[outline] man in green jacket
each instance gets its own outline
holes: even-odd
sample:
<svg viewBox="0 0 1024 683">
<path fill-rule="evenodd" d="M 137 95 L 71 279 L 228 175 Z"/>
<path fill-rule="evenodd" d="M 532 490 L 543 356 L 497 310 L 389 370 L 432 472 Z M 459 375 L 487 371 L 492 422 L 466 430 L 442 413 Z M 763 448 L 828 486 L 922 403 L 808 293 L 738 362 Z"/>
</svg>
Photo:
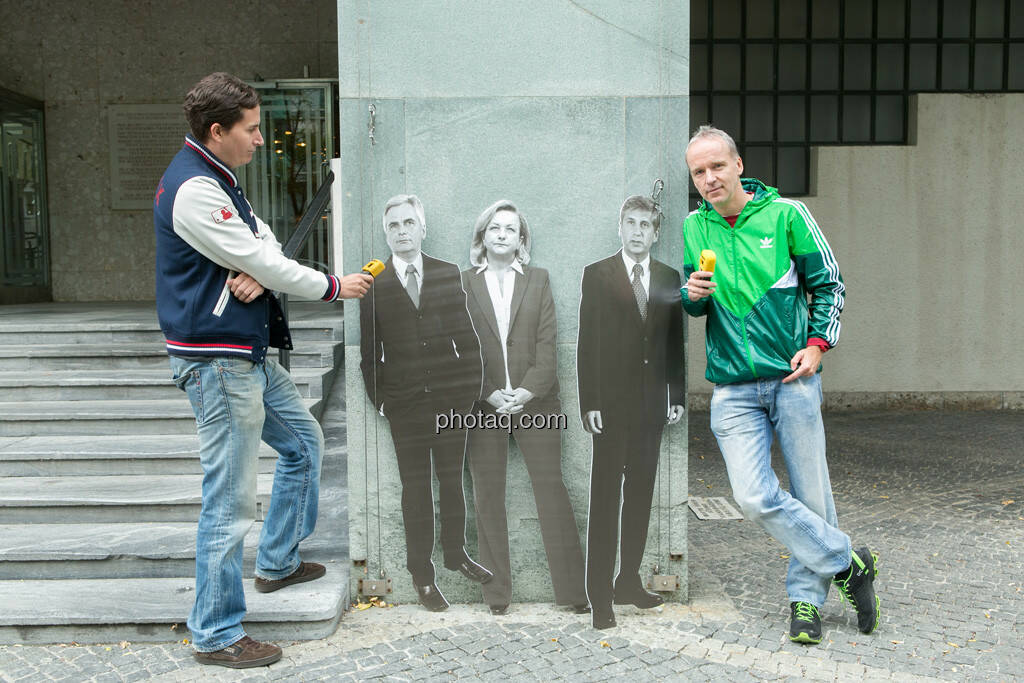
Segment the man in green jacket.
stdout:
<svg viewBox="0 0 1024 683">
<path fill-rule="evenodd" d="M 684 221 L 684 308 L 691 316 L 706 316 L 707 379 L 716 384 L 711 403 L 711 425 L 724 458 L 735 499 L 745 515 L 789 549 L 791 556 L 786 584 L 791 610 L 790 640 L 813 644 L 821 641 L 820 610 L 832 582 L 857 611 L 859 631 L 870 634 L 879 624 L 880 606 L 873 586 L 878 558 L 865 547 L 853 550 L 849 537 L 838 528 L 827 465 L 821 410 L 820 359 L 838 341 L 845 290 L 836 260 L 825 237 L 803 203 L 780 197 L 778 191 L 753 178 L 741 178 L 743 163 L 732 138 L 725 131 L 701 125 L 686 147 L 686 161 L 693 183 L 704 200 Z M 777 436 L 790 478 L 790 493 L 782 489 L 771 465 L 771 442 Z M 715 270 L 699 270 L 702 250 L 715 251 Z"/>
</svg>

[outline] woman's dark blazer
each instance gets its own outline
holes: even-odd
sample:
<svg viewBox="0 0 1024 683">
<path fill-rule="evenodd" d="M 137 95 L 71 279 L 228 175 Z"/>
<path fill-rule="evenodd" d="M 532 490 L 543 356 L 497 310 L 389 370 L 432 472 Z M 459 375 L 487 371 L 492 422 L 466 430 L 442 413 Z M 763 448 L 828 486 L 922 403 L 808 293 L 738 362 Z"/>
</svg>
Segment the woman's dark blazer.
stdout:
<svg viewBox="0 0 1024 683">
<path fill-rule="evenodd" d="M 509 333 L 506 348 L 508 353 L 509 375 L 513 388 L 524 387 L 536 396 L 526 406 L 530 411 L 555 409 L 559 408 L 556 350 L 556 321 L 554 304 L 547 270 L 524 265 L 522 274 L 516 272 L 510 316 Z M 478 272 L 476 267 L 463 271 L 462 276 L 469 312 L 480 341 L 484 370 L 481 399 L 485 399 L 497 389 L 503 389 L 505 385 L 503 357 L 497 321 L 485 278 L 485 271 Z"/>
</svg>

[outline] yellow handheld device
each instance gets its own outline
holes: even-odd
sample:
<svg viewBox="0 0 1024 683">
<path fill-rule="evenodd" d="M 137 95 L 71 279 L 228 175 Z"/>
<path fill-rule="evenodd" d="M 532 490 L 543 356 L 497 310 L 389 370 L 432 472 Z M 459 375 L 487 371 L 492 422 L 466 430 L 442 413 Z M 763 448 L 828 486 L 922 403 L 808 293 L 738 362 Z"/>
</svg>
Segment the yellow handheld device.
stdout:
<svg viewBox="0 0 1024 683">
<path fill-rule="evenodd" d="M 377 259 L 371 259 L 367 264 L 362 267 L 362 271 L 368 273 L 374 278 L 385 270 L 385 264 L 381 261 Z"/>
<path fill-rule="evenodd" d="M 714 273 L 716 262 L 716 253 L 712 250 L 706 249 L 701 251 L 698 270 L 710 272 Z"/>
</svg>

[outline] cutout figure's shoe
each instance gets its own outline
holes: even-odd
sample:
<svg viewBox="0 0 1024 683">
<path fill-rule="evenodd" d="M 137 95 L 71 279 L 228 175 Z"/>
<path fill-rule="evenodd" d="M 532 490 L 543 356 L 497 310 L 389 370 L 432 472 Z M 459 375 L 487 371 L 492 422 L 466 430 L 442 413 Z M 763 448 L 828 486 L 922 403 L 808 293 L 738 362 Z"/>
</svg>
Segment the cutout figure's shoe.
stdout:
<svg viewBox="0 0 1024 683">
<path fill-rule="evenodd" d="M 663 597 L 655 593 L 646 590 L 640 580 L 637 578 L 631 581 L 617 581 L 614 590 L 614 599 L 613 604 L 618 605 L 632 604 L 639 608 L 647 609 L 659 606 L 665 603 Z"/>
<path fill-rule="evenodd" d="M 415 586 L 420 602 L 428 611 L 437 612 L 445 611 L 449 606 L 449 604 L 434 582 L 423 586 Z"/>
</svg>

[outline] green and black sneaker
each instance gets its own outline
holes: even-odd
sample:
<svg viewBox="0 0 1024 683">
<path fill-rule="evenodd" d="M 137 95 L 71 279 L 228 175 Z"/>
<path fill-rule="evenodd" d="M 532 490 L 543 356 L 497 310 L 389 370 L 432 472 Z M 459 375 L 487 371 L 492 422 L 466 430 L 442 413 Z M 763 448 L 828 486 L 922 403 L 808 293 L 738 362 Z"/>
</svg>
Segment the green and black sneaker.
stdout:
<svg viewBox="0 0 1024 683">
<path fill-rule="evenodd" d="M 821 629 L 821 623 L 818 608 L 811 603 L 802 601 L 791 602 L 791 623 L 789 637 L 792 642 L 811 644 L 819 644 L 822 638 Z"/>
<path fill-rule="evenodd" d="M 850 603 L 857 611 L 859 631 L 868 635 L 877 628 L 880 620 L 880 601 L 874 590 L 873 582 L 877 573 L 878 556 L 870 552 L 865 546 L 852 552 L 852 561 L 850 567 L 834 576 L 833 581 L 840 593 L 842 599 Z"/>
</svg>

